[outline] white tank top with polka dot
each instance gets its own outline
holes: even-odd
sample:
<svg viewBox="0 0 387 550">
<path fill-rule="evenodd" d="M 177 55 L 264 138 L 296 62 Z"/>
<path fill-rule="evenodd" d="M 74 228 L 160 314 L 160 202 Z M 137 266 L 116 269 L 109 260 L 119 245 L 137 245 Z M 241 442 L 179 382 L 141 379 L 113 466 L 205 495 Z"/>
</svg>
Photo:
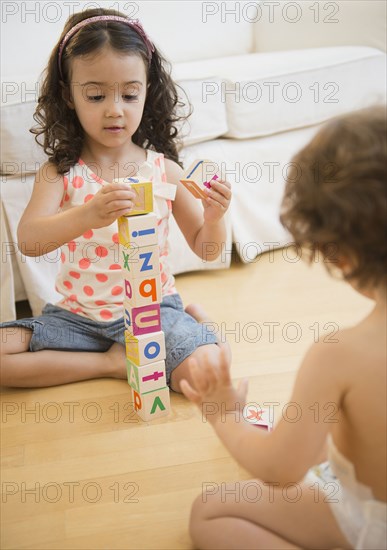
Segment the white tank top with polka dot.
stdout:
<svg viewBox="0 0 387 550">
<path fill-rule="evenodd" d="M 110 322 L 123 317 L 123 299 L 124 295 L 123 276 L 120 264 L 118 237 L 118 226 L 116 221 L 107 227 L 96 229 L 90 229 L 82 235 L 61 247 L 61 267 L 56 280 L 56 290 L 64 296 L 57 305 L 72 312 L 100 322 Z M 160 272 L 163 296 L 176 293 L 174 278 L 168 262 L 168 240 L 169 218 L 172 209 L 171 200 L 165 198 L 174 193 L 163 193 L 163 189 L 172 186 L 167 183 L 163 155 L 147 149 L 147 161 L 139 168 L 139 175 L 153 182 L 155 199 L 155 211 L 158 217 L 158 232 L 160 255 Z M 100 178 L 80 159 L 64 177 L 64 193 L 60 210 L 64 210 L 83 204 L 89 200 L 107 183 Z"/>
</svg>

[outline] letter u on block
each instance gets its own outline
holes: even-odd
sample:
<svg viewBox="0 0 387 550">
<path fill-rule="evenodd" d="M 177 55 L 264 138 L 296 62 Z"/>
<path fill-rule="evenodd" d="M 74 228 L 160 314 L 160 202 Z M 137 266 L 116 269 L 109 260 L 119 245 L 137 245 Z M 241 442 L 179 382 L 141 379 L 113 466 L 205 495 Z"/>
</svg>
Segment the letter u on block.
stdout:
<svg viewBox="0 0 387 550">
<path fill-rule="evenodd" d="M 153 304 L 151 305 L 132 309 L 132 322 L 131 331 L 135 336 L 155 332 L 161 331 L 161 327 L 160 304 Z"/>
</svg>

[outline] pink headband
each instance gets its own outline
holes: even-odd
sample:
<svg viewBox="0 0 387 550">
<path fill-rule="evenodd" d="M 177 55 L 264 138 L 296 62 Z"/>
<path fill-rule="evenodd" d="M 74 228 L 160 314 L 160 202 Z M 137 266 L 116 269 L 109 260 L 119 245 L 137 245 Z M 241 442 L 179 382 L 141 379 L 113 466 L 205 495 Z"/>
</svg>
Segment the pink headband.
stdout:
<svg viewBox="0 0 387 550">
<path fill-rule="evenodd" d="M 58 67 L 61 78 L 63 78 L 61 63 L 63 51 L 70 38 L 79 30 L 88 24 L 101 21 L 115 21 L 124 23 L 131 27 L 140 35 L 146 46 L 148 51 L 148 59 L 151 60 L 152 54 L 155 50 L 154 46 L 147 36 L 143 28 L 138 20 L 130 19 L 125 17 L 110 15 L 101 15 L 84 19 L 69 30 L 60 43 L 58 55 Z"/>
</svg>

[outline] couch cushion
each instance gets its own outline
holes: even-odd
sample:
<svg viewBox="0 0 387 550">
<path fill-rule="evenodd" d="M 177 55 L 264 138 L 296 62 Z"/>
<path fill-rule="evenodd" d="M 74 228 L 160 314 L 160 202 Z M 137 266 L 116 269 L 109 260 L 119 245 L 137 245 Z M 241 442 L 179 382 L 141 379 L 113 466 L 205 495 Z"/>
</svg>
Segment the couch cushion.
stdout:
<svg viewBox="0 0 387 550">
<path fill-rule="evenodd" d="M 202 80 L 183 80 L 176 82 L 179 86 L 179 94 L 183 101 L 186 105 L 182 111 L 186 115 L 189 111 L 188 100 L 192 108 L 192 115 L 183 123 L 179 127 L 184 146 L 186 146 L 214 139 L 226 133 L 228 129 L 227 122 L 226 105 L 222 101 L 220 96 L 213 95 L 206 101 L 202 101 Z M 218 87 L 221 85 L 221 80 L 214 77 L 214 81 Z"/>
<path fill-rule="evenodd" d="M 349 47 L 321 48 L 314 49 L 244 55 L 184 64 L 179 64 L 174 71 L 175 78 L 183 78 L 188 74 L 202 78 L 203 101 L 208 101 L 212 95 L 218 95 L 226 105 L 229 131 L 224 136 L 242 139 L 263 136 L 294 129 L 319 123 L 337 115 L 364 107 L 376 102 L 385 101 L 386 92 L 385 77 L 386 55 L 372 47 Z M 223 82 L 219 85 L 212 75 L 221 78 Z"/>
</svg>

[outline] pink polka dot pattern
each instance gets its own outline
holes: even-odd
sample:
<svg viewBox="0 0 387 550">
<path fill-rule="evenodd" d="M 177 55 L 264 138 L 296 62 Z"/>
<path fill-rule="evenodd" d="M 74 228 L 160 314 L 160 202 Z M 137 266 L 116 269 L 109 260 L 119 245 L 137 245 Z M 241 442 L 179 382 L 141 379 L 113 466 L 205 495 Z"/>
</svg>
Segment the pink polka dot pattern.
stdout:
<svg viewBox="0 0 387 550">
<path fill-rule="evenodd" d="M 80 273 L 74 271 L 70 271 L 69 274 L 72 277 L 76 279 L 79 279 L 81 275 L 80 274 Z"/>
<path fill-rule="evenodd" d="M 64 253 L 62 252 L 60 256 L 61 261 L 63 264 L 66 260 L 66 257 Z"/>
<path fill-rule="evenodd" d="M 85 285 L 83 288 L 84 293 L 89 296 L 92 296 L 94 294 L 94 290 L 93 289 L 91 286 Z"/>
<path fill-rule="evenodd" d="M 88 269 L 90 266 L 91 265 L 91 261 L 90 260 L 86 258 L 82 258 L 79 262 L 79 267 L 82 269 Z"/>
<path fill-rule="evenodd" d="M 100 311 L 100 315 L 103 320 L 107 320 L 106 321 L 111 319 L 113 315 L 112 314 L 109 310 L 103 309 Z"/>
<path fill-rule="evenodd" d="M 63 280 L 63 284 L 68 290 L 69 288 L 69 290 L 73 288 L 73 286 L 71 282 L 66 280 L 64 282 Z"/>
<path fill-rule="evenodd" d="M 84 199 L 84 203 L 88 202 L 90 200 L 94 197 L 94 194 L 90 194 L 86 195 Z"/>
<path fill-rule="evenodd" d="M 93 232 L 91 229 L 87 231 L 82 235 L 84 237 L 82 238 L 89 239 L 93 237 Z"/>
<path fill-rule="evenodd" d="M 103 282 L 102 283 L 107 281 L 108 280 L 108 276 L 104 274 L 96 274 L 96 278 L 99 282 Z"/>
<path fill-rule="evenodd" d="M 106 247 L 100 246 L 98 246 L 95 248 L 95 252 L 97 256 L 103 258 L 107 256 L 108 254 L 108 250 Z"/>
<path fill-rule="evenodd" d="M 118 233 L 114 233 L 112 237 L 112 241 L 116 244 L 120 243 L 119 242 L 119 237 Z"/>
<path fill-rule="evenodd" d="M 111 293 L 113 296 L 117 296 L 121 294 L 123 291 L 123 287 L 121 286 L 116 286 L 112 288 Z"/>
<path fill-rule="evenodd" d="M 72 181 L 72 185 L 75 189 L 79 189 L 80 188 L 84 185 L 84 181 L 82 177 L 80 176 L 74 176 L 73 180 Z"/>
<path fill-rule="evenodd" d="M 75 241 L 69 241 L 67 244 L 68 247 L 71 252 L 74 252 L 76 248 L 77 244 Z"/>
<path fill-rule="evenodd" d="M 121 270 L 121 268 L 120 264 L 112 264 L 109 266 L 109 270 Z"/>
</svg>

